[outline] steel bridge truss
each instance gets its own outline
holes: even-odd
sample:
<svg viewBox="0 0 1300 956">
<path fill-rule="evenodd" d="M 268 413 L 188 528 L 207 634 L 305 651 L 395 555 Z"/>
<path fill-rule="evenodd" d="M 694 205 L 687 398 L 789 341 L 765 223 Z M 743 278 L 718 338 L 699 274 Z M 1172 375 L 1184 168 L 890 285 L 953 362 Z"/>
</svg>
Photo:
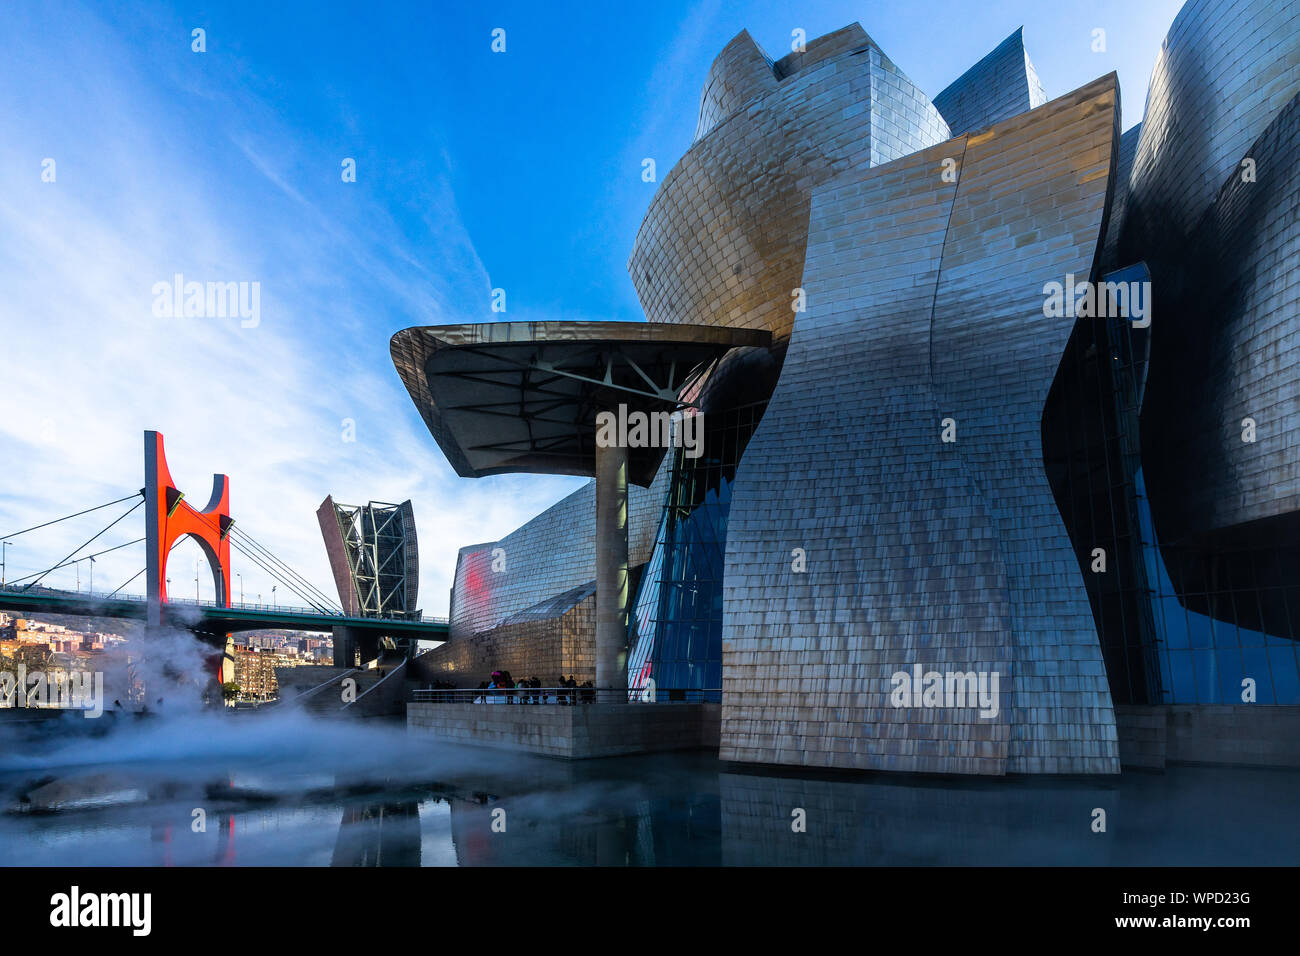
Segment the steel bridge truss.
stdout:
<svg viewBox="0 0 1300 956">
<path fill-rule="evenodd" d="M 352 586 L 357 603 L 356 612 L 361 617 L 403 618 L 415 612 L 418 571 L 418 553 L 411 502 L 399 504 L 372 502 L 358 507 L 334 503 L 334 513 L 342 540 Z"/>
</svg>

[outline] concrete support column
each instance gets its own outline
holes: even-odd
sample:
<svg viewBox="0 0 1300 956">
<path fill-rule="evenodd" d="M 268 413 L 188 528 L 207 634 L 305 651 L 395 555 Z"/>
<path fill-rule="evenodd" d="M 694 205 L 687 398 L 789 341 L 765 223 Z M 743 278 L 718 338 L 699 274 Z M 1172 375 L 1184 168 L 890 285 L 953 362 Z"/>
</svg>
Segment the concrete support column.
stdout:
<svg viewBox="0 0 1300 956">
<path fill-rule="evenodd" d="M 626 447 L 601 447 L 598 442 L 595 453 L 596 511 L 596 687 L 625 689 L 627 685 L 627 648 L 629 591 L 628 570 L 628 501 L 627 478 L 628 452 Z"/>
<path fill-rule="evenodd" d="M 359 649 L 360 640 L 356 628 L 340 625 L 332 627 L 333 651 L 334 657 L 333 662 L 335 666 L 353 667 L 355 657 Z"/>
</svg>

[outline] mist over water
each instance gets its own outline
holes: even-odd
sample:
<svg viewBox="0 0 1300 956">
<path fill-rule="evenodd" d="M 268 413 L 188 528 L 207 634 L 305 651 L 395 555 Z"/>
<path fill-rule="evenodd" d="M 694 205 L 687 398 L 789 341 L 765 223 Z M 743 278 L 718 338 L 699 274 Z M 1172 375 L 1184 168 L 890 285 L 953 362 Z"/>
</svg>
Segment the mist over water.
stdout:
<svg viewBox="0 0 1300 956">
<path fill-rule="evenodd" d="M 289 703 L 244 712 L 200 705 L 199 680 L 215 650 L 178 631 L 149 646 L 140 671 L 163 706 L 146 719 L 127 713 L 87 721 L 75 712 L 45 720 L 0 721 L 0 846 L 9 865 L 121 866 L 348 865 L 1133 865 L 1294 864 L 1300 857 L 1300 830 L 1294 823 L 1300 772 L 1171 767 L 1163 774 L 1128 773 L 1118 778 L 920 779 L 899 775 L 823 778 L 727 765 L 702 752 L 572 762 L 436 743 L 389 719 L 324 718 Z M 1092 810 L 1105 807 L 1110 825 L 1105 835 L 1091 831 Z M 790 823 L 795 807 L 807 811 L 807 830 L 795 833 Z"/>
<path fill-rule="evenodd" d="M 251 714 L 231 714 L 219 709 L 185 709 L 178 713 L 165 709 L 151 720 L 137 720 L 128 714 L 102 736 L 70 735 L 32 740 L 17 728 L 0 726 L 0 771 L 51 771 L 86 765 L 177 764 L 177 773 L 185 773 L 183 766 L 220 767 L 232 761 L 271 766 L 357 768 L 391 763 L 410 745 L 402 727 L 378 722 L 326 722 L 297 708 L 272 706 Z"/>
<path fill-rule="evenodd" d="M 330 865 L 343 846 L 341 862 L 365 862 L 370 805 L 419 816 L 418 806 L 438 807 L 440 781 L 480 772 L 499 755 L 435 747 L 406 733 L 403 724 L 384 720 L 328 720 L 293 707 L 267 707 L 250 713 L 224 709 L 165 711 L 148 719 L 104 717 L 95 734 L 77 733 L 79 714 L 33 724 L 0 724 L 0 845 L 6 849 L 5 862 L 41 865 Z M 351 855 L 345 847 L 357 841 L 358 830 L 363 849 Z M 196 809 L 204 813 L 203 829 L 194 830 Z M 441 851 L 431 846 L 427 859 L 437 860 Z"/>
</svg>

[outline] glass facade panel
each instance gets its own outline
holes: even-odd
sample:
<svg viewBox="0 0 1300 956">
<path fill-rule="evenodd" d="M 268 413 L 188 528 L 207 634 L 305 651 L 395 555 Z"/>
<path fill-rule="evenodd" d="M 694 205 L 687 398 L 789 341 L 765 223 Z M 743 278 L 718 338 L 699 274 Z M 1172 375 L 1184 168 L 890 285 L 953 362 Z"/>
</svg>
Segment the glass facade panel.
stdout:
<svg viewBox="0 0 1300 956">
<path fill-rule="evenodd" d="M 642 576 L 629 619 L 629 694 L 646 698 L 652 685 L 656 696 L 680 689 L 720 691 L 722 667 L 722 588 L 731 487 L 739 457 L 758 422 L 766 403 L 756 403 L 709 415 L 704 427 L 703 452 L 696 458 L 687 457 L 684 449 L 675 449 L 672 478 L 653 553 Z"/>
<path fill-rule="evenodd" d="M 1139 418 L 1146 378 L 1147 332 L 1119 319 L 1079 319 L 1043 414 L 1044 459 L 1061 514 L 1072 539 L 1092 605 L 1115 703 L 1241 704 L 1246 679 L 1253 680 L 1258 704 L 1300 704 L 1300 679 L 1292 624 L 1300 607 L 1300 589 L 1294 586 L 1300 553 L 1269 542 L 1257 547 L 1159 542 L 1143 476 L 1139 442 Z M 1138 264 L 1104 277 L 1114 281 L 1150 281 L 1145 265 Z M 1095 570 L 1097 548 L 1105 552 L 1105 572 Z"/>
</svg>

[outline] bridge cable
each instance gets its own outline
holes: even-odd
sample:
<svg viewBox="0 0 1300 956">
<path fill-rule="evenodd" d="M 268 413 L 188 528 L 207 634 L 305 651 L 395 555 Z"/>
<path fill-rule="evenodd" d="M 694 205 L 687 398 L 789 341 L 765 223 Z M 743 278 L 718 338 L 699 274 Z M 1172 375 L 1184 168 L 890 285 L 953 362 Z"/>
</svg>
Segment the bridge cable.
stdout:
<svg viewBox="0 0 1300 956">
<path fill-rule="evenodd" d="M 279 584 L 283 585 L 322 614 L 338 616 L 342 614 L 341 606 L 336 610 L 331 606 L 332 600 L 301 575 L 236 525 L 232 522 L 227 531 L 231 545 Z M 220 534 L 220 528 L 212 520 L 211 516 L 195 511 L 197 516 Z"/>
<path fill-rule="evenodd" d="M 147 566 L 138 571 L 130 578 L 105 596 L 110 598 L 117 593 L 137 578 L 147 570 Z M 168 552 L 169 556 L 180 542 L 181 538 L 177 538 L 173 543 Z"/>
<path fill-rule="evenodd" d="M 51 571 L 78 563 L 89 558 L 97 558 L 101 555 L 143 542 L 146 539 L 142 537 L 137 539 L 81 557 L 73 561 L 65 561 L 43 572 L 35 572 L 20 578 L 13 579 L 9 584 L 16 584 L 29 578 L 47 574 Z"/>
<path fill-rule="evenodd" d="M 80 551 L 133 512 L 144 503 L 144 497 L 140 495 L 140 500 L 124 513 L 115 519 L 68 555 L 53 567 L 43 572 L 33 581 L 24 587 L 24 591 L 28 590 L 54 569 L 61 566 Z"/>
<path fill-rule="evenodd" d="M 270 561 L 283 570 L 285 574 L 295 579 L 306 588 L 312 591 L 316 598 L 328 603 L 332 600 L 324 592 L 317 588 L 302 575 L 273 553 L 250 535 L 236 527 L 235 531 L 246 546 L 253 548 L 261 553 Z"/>
<path fill-rule="evenodd" d="M 311 598 L 304 595 L 294 583 L 285 579 L 274 568 L 269 566 L 254 553 L 250 553 L 235 534 L 238 529 L 232 522 L 223 533 L 218 522 L 214 520 L 214 516 L 195 510 L 192 514 L 220 536 L 226 536 L 234 549 L 249 559 L 261 570 L 268 575 L 278 584 L 283 585 L 322 614 L 335 616 L 339 613 L 327 607 L 321 607 Z M 246 533 L 239 532 L 241 538 L 250 538 Z M 303 586 L 311 588 L 310 584 L 303 579 Z M 182 539 L 178 538 L 177 543 Z"/>
<path fill-rule="evenodd" d="M 318 612 L 328 615 L 341 614 L 341 608 L 337 612 L 329 606 L 329 599 L 299 574 L 245 533 L 232 526 L 230 537 L 230 545 L 241 554 L 250 560 L 277 583 L 284 586 Z"/>
<path fill-rule="evenodd" d="M 319 606 L 316 601 L 304 594 L 291 582 L 282 579 L 275 569 L 269 566 L 254 552 L 247 551 L 240 543 L 232 540 L 231 544 L 236 550 L 251 561 L 260 569 L 275 581 L 305 601 L 316 610 L 325 615 L 338 616 L 331 608 Z"/>
<path fill-rule="evenodd" d="M 13 533 L 2 535 L 0 537 L 6 539 L 15 537 L 76 517 L 96 511 L 138 497 L 143 497 L 140 491 L 122 498 L 82 511 L 59 518 Z"/>
<path fill-rule="evenodd" d="M 279 580 L 271 569 L 266 567 L 257 560 L 255 556 L 246 554 L 258 567 L 278 581 L 278 583 L 285 584 L 286 587 L 305 600 L 310 600 L 300 594 L 287 583 Z M 106 596 L 111 597 L 123 588 L 131 583 L 142 574 L 144 574 L 147 568 L 142 568 Z M 333 612 L 326 608 L 320 608 L 313 604 L 312 606 L 317 610 L 332 616 Z M 169 554 L 180 542 L 183 538 L 178 538 L 169 550 Z M 242 549 L 236 546 L 240 553 L 244 553 Z"/>
<path fill-rule="evenodd" d="M 108 593 L 107 597 L 112 597 L 142 574 L 144 574 L 147 568 L 142 568 L 130 578 L 111 592 Z"/>
<path fill-rule="evenodd" d="M 334 602 L 323 592 L 250 535 L 233 525 L 227 533 L 240 536 L 238 541 L 232 540 L 232 545 L 274 580 L 324 614 L 337 615 L 342 613 L 341 605 L 337 610 L 330 606 Z M 141 501 L 89 539 L 55 565 L 42 572 L 38 572 L 16 579 L 14 584 L 32 577 L 37 579 L 23 589 L 27 591 L 52 571 L 77 563 L 70 560 L 81 550 L 143 504 L 143 494 L 136 493 L 0 537 L 12 538 L 139 497 Z M 143 568 L 111 592 L 109 597 L 117 593 L 145 572 L 148 568 Z M 79 559 L 94 557 L 146 540 L 142 538 Z M 198 517 L 219 533 L 220 529 L 210 516 L 196 511 Z M 182 540 L 177 538 L 169 552 Z"/>
<path fill-rule="evenodd" d="M 295 580 L 304 588 L 311 592 L 314 598 L 328 606 L 333 603 L 329 597 L 286 563 L 275 555 L 245 532 L 236 530 L 244 546 L 253 548 L 261 553 L 276 566 L 282 569 L 283 573 Z M 286 581 L 286 585 L 290 584 Z"/>
<path fill-rule="evenodd" d="M 246 557 L 278 584 L 282 585 L 319 612 L 326 615 L 335 615 L 334 611 L 328 607 L 322 606 L 314 599 L 303 592 L 292 580 L 288 580 L 255 551 L 244 544 L 240 537 L 234 537 L 232 526 L 230 538 L 230 544 L 236 551 Z M 310 585 L 304 582 L 305 587 L 310 589 Z M 204 520 L 208 520 L 206 516 L 201 516 Z"/>
</svg>

